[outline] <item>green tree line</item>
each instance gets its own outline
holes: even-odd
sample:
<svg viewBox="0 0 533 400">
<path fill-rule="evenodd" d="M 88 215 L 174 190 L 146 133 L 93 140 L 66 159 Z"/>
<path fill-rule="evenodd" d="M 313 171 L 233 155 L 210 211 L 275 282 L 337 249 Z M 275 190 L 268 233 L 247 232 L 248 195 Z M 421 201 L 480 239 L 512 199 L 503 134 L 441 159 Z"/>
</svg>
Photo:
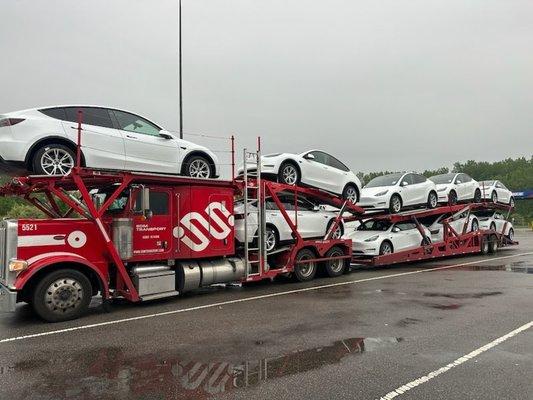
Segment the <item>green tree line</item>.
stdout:
<svg viewBox="0 0 533 400">
<path fill-rule="evenodd" d="M 509 158 L 501 161 L 493 162 L 477 161 L 471 160 L 464 162 L 458 162 L 454 163 L 451 171 L 448 167 L 444 167 L 433 170 L 426 170 L 422 172 L 426 177 L 451 172 L 463 172 L 469 175 L 478 181 L 496 179 L 502 181 L 510 190 L 515 191 L 521 189 L 533 189 L 533 155 L 528 159 L 523 157 L 515 159 Z M 19 198 L 0 197 L 0 217 L 22 218 L 20 217 L 39 217 L 43 215 L 39 211 Z M 517 223 L 525 225 L 533 221 L 533 200 L 524 200 L 522 201 L 517 201 L 514 216 Z M 380 172 L 359 173 L 358 176 L 365 183 L 378 176 L 401 171 L 378 171 Z M 0 176 L 0 184 L 7 182 L 10 178 Z"/>
</svg>

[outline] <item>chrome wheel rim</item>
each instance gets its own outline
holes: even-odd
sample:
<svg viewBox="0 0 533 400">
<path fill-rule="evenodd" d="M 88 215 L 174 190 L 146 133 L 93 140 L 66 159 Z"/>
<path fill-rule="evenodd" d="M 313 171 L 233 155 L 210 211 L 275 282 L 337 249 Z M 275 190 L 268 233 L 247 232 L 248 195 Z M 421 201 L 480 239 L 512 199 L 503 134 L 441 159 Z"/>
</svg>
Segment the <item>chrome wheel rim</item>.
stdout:
<svg viewBox="0 0 533 400">
<path fill-rule="evenodd" d="M 392 207 L 394 211 L 395 212 L 399 212 L 401 209 L 401 203 L 400 199 L 396 196 L 395 195 L 392 199 Z"/>
<path fill-rule="evenodd" d="M 339 225 L 333 233 L 332 232 L 331 238 L 334 239 L 340 239 L 342 235 L 341 229 Z"/>
<path fill-rule="evenodd" d="M 83 290 L 79 282 L 71 278 L 63 278 L 55 281 L 47 288 L 45 295 L 45 304 L 48 309 L 54 313 L 58 314 L 62 314 L 71 309 L 74 309 L 80 305 L 83 299 Z"/>
<path fill-rule="evenodd" d="M 509 232 L 508 238 L 511 240 L 513 240 L 514 235 L 514 231 L 512 228 Z"/>
<path fill-rule="evenodd" d="M 271 251 L 275 248 L 276 242 L 276 238 L 274 230 L 268 229 L 267 228 L 265 241 L 266 247 L 267 252 Z"/>
<path fill-rule="evenodd" d="M 41 167 L 44 172 L 48 175 L 64 175 L 68 173 L 74 166 L 74 160 L 72 156 L 65 150 L 57 148 L 50 148 L 45 151 L 41 157 L 40 162 Z"/>
<path fill-rule="evenodd" d="M 430 193 L 430 201 L 429 199 L 430 206 L 431 208 L 435 208 L 437 205 L 437 197 L 434 193 Z"/>
<path fill-rule="evenodd" d="M 290 165 L 287 165 L 283 168 L 282 173 L 283 179 L 286 184 L 288 184 L 292 185 L 297 183 L 297 171 L 295 167 L 289 164 Z"/>
<path fill-rule="evenodd" d="M 189 174 L 191 177 L 200 178 L 208 178 L 210 174 L 210 169 L 208 164 L 205 160 L 199 159 L 195 159 L 197 160 L 192 161 L 189 166 Z"/>
<path fill-rule="evenodd" d="M 342 269 L 344 265 L 344 260 L 342 259 L 336 259 L 334 260 L 330 260 L 329 263 L 330 268 L 332 272 L 336 273 L 342 270 Z M 343 256 L 343 253 L 339 251 L 335 251 L 330 254 L 331 257 L 338 257 Z"/>
<path fill-rule="evenodd" d="M 311 276 L 315 268 L 315 263 L 313 262 L 307 262 L 309 263 L 305 263 L 299 264 L 299 271 L 301 276 L 305 278 Z M 298 261 L 301 261 L 311 259 L 312 257 L 307 255 L 303 255 L 305 256 L 298 257 Z"/>
<path fill-rule="evenodd" d="M 392 253 L 392 249 L 389 243 L 384 243 L 382 246 L 382 250 L 381 255 L 390 254 Z"/>
<path fill-rule="evenodd" d="M 346 191 L 346 200 L 348 200 L 355 204 L 357 201 L 357 192 L 353 187 L 349 187 Z"/>
</svg>

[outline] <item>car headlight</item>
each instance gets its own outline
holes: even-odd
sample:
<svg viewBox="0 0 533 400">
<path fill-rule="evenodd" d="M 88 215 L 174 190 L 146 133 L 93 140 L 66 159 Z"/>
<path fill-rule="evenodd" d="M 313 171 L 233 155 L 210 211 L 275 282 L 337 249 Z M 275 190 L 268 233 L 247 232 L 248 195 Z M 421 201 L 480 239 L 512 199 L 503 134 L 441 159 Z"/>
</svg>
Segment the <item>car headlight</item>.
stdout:
<svg viewBox="0 0 533 400">
<path fill-rule="evenodd" d="M 436 191 L 438 192 L 442 192 L 447 190 L 446 186 L 445 188 L 441 188 Z"/>
<path fill-rule="evenodd" d="M 376 241 L 379 237 L 379 235 L 375 235 L 375 236 L 370 237 L 364 240 L 366 242 Z"/>
<path fill-rule="evenodd" d="M 377 196 L 383 196 L 388 193 L 388 190 L 387 190 L 380 192 L 374 195 Z"/>
</svg>

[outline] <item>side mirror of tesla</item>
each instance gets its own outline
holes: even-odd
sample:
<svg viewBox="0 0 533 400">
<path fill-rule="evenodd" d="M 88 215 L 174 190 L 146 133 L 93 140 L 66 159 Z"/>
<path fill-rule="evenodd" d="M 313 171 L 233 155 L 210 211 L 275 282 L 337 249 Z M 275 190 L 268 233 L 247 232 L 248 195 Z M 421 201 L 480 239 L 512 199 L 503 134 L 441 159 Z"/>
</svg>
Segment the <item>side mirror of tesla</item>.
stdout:
<svg viewBox="0 0 533 400">
<path fill-rule="evenodd" d="M 400 228 L 396 227 L 393 227 L 392 232 L 396 233 L 400 232 Z"/>
<path fill-rule="evenodd" d="M 309 153 L 305 155 L 304 158 L 310 160 L 314 160 L 315 158 L 315 156 L 311 153 Z"/>
<path fill-rule="evenodd" d="M 408 182 L 407 181 L 403 181 L 401 184 L 401 186 L 406 187 L 404 186 L 408 186 Z"/>
<path fill-rule="evenodd" d="M 316 204 L 313 208 L 313 212 L 314 211 L 316 212 L 321 210 L 321 207 L 317 205 Z"/>
<path fill-rule="evenodd" d="M 161 137 L 168 140 L 173 139 L 173 137 L 168 131 L 164 130 L 160 130 L 159 135 Z"/>
<path fill-rule="evenodd" d="M 456 180 L 456 184 L 460 184 L 463 182 L 460 180 Z"/>
</svg>

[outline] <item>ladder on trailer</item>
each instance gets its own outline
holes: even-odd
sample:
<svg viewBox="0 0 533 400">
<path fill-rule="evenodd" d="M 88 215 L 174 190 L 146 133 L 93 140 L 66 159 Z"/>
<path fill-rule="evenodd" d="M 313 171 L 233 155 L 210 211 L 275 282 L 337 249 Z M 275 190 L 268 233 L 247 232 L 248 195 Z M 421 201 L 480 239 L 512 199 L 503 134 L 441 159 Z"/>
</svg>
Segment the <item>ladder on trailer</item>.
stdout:
<svg viewBox="0 0 533 400">
<path fill-rule="evenodd" d="M 245 278 L 247 279 L 252 276 L 261 274 L 268 271 L 266 239 L 265 191 L 264 184 L 261 177 L 261 153 L 259 149 L 255 152 L 249 152 L 246 148 L 243 150 L 244 166 L 244 188 L 243 192 L 244 210 L 244 246 Z M 252 214 L 256 218 L 249 218 Z M 252 166 L 249 171 L 250 164 Z"/>
</svg>

